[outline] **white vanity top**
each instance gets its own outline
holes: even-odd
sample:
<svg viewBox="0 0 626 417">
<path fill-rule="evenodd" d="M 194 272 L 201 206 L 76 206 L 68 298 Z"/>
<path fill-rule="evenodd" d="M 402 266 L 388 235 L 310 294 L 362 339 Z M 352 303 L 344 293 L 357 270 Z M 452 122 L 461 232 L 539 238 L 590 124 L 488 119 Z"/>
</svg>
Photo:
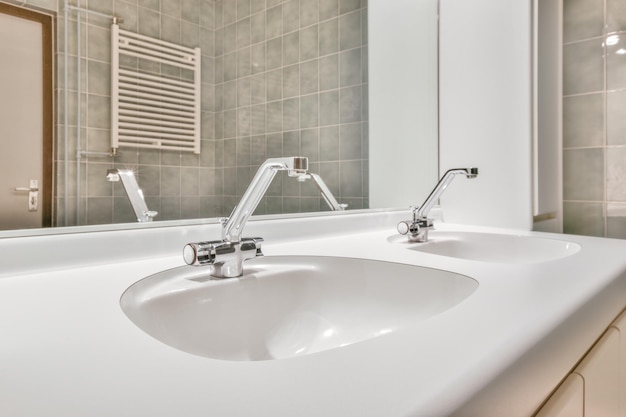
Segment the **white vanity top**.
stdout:
<svg viewBox="0 0 626 417">
<path fill-rule="evenodd" d="M 251 222 L 246 234 L 265 237 L 264 255 L 320 255 L 375 259 L 453 271 L 476 279 L 479 288 L 461 304 L 413 327 L 336 349 L 288 359 L 249 362 L 216 360 L 185 353 L 157 341 L 139 329 L 124 315 L 119 304 L 120 296 L 131 284 L 155 272 L 182 265 L 181 246 L 190 241 L 213 239 L 220 235 L 216 225 L 5 239 L 0 242 L 0 414 L 13 417 L 228 416 L 384 417 L 417 416 L 530 416 L 626 304 L 626 241 L 524 232 L 516 233 L 570 241 L 581 245 L 581 250 L 571 256 L 546 262 L 522 264 L 480 262 L 440 256 L 409 250 L 387 239 L 395 233 L 395 225 L 406 213 L 387 213 Z M 484 228 L 438 224 L 437 229 L 495 232 Z"/>
</svg>

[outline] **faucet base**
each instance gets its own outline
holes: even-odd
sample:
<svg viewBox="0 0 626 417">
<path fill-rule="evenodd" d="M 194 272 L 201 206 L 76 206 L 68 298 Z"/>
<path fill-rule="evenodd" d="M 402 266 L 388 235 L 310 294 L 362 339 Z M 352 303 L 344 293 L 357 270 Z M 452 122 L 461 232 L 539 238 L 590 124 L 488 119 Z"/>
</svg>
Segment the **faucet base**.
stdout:
<svg viewBox="0 0 626 417">
<path fill-rule="evenodd" d="M 417 242 L 422 243 L 428 241 L 428 234 L 429 230 L 434 229 L 432 219 L 428 218 L 415 219 L 417 220 L 399 222 L 397 226 L 398 232 L 402 235 L 406 235 L 408 240 L 411 242 Z"/>
<path fill-rule="evenodd" d="M 263 256 L 261 245 L 264 239 L 258 238 L 244 238 L 240 242 L 214 241 L 187 244 L 183 250 L 183 258 L 187 264 L 195 266 L 212 265 L 210 275 L 217 278 L 229 278 L 238 277 L 243 275 L 243 264 L 245 260 L 251 259 L 257 256 Z"/>
</svg>

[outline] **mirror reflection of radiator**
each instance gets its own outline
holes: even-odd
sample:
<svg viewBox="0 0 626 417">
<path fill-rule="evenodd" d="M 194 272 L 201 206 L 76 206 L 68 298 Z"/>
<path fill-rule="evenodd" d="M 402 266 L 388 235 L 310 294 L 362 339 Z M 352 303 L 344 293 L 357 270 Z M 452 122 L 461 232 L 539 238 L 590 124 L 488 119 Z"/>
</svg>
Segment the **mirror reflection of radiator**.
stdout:
<svg viewBox="0 0 626 417">
<path fill-rule="evenodd" d="M 117 24 L 113 24 L 111 29 L 112 37 L 112 93 L 111 108 L 112 112 L 111 141 L 112 149 L 124 147 L 163 149 L 200 153 L 200 116 L 201 112 L 200 93 L 200 65 L 201 59 L 200 48 L 190 48 L 120 29 Z"/>
</svg>

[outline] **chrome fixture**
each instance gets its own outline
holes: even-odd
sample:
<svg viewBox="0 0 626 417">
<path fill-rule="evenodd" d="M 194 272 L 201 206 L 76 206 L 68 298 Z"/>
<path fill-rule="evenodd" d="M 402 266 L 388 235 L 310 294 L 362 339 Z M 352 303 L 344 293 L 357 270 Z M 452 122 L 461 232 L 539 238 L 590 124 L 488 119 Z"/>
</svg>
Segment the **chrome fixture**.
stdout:
<svg viewBox="0 0 626 417">
<path fill-rule="evenodd" d="M 411 207 L 414 219 L 400 222 L 397 227 L 398 232 L 403 235 L 407 235 L 409 241 L 416 242 L 424 242 L 428 241 L 428 231 L 433 228 L 433 220 L 427 217 L 430 211 L 439 199 L 450 183 L 457 174 L 464 174 L 469 180 L 478 177 L 478 168 L 457 168 L 448 170 L 439 181 L 435 187 L 424 202 L 420 207 Z"/>
<path fill-rule="evenodd" d="M 134 174 L 132 170 L 128 169 L 108 169 L 106 177 L 109 182 L 116 182 L 121 181 L 122 184 L 128 198 L 137 218 L 137 222 L 150 222 L 159 212 L 149 210 L 144 199 L 143 192 L 139 187 Z"/>
<path fill-rule="evenodd" d="M 326 184 L 321 177 L 317 174 L 313 173 L 303 174 L 297 177 L 297 181 L 303 182 L 310 179 L 319 190 L 324 200 L 332 211 L 340 211 L 345 210 L 348 206 L 348 204 L 342 204 L 338 202 Z"/>
<path fill-rule="evenodd" d="M 261 250 L 262 238 L 241 238 L 244 226 L 258 205 L 274 177 L 278 171 L 287 171 L 290 177 L 298 177 L 305 174 L 308 169 L 308 159 L 304 157 L 289 157 L 285 158 L 272 158 L 267 160 L 261 165 L 241 199 L 239 203 L 234 209 L 229 218 L 222 220 L 222 240 L 186 244 L 183 250 L 183 258 L 188 265 L 212 265 L 210 275 L 219 278 L 227 278 L 238 277 L 243 274 L 243 261 L 263 255 Z"/>
</svg>

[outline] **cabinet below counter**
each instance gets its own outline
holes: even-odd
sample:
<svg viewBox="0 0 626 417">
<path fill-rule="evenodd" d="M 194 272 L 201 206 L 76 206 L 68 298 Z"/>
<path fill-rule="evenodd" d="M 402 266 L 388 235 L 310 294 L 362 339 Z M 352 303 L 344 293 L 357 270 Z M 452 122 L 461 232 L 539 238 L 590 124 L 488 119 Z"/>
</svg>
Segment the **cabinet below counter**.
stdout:
<svg viewBox="0 0 626 417">
<path fill-rule="evenodd" d="M 622 312 L 569 375 L 563 381 L 539 411 L 535 417 L 581 417 L 586 416 L 611 417 L 626 416 L 626 339 L 622 336 L 626 331 L 626 312 Z"/>
</svg>

